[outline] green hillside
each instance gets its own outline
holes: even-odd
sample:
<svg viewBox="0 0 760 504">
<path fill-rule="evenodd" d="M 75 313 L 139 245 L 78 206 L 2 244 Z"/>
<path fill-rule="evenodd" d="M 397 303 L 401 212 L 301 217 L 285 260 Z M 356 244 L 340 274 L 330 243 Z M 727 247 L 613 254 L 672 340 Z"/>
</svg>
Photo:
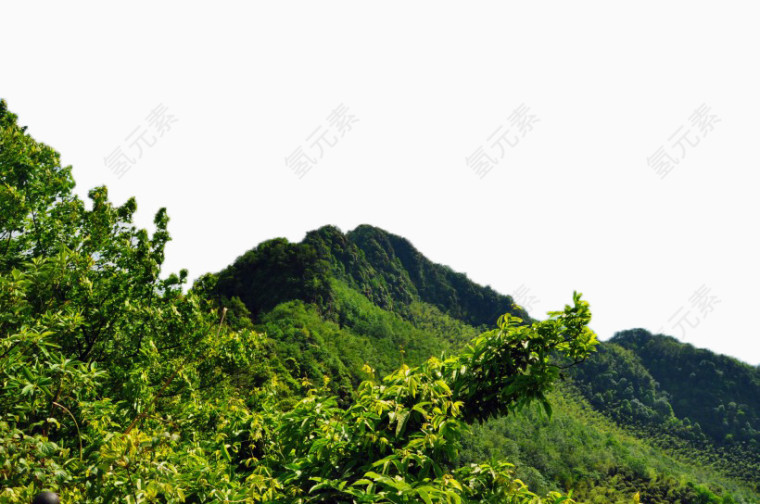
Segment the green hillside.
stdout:
<svg viewBox="0 0 760 504">
<path fill-rule="evenodd" d="M 591 358 L 567 369 L 565 384 L 552 396 L 553 414 L 551 419 L 530 412 L 488 422 L 475 428 L 462 455 L 469 461 L 494 456 L 517 463 L 518 476 L 540 490 L 572 491 L 581 502 L 628 502 L 637 491 L 651 502 L 713 502 L 700 490 L 753 503 L 757 494 L 756 450 L 716 445 L 702 430 L 696 417 L 673 411 L 674 397 L 684 405 L 685 395 L 668 391 L 654 378 L 640 356 L 618 342 L 635 331 L 629 331 L 600 344 Z M 402 362 L 417 364 L 430 355 L 456 351 L 467 340 L 455 338 L 457 334 L 473 335 L 478 331 L 466 322 L 467 307 L 484 299 L 493 299 L 495 305 L 527 317 L 510 299 L 470 282 L 466 277 L 427 260 L 407 241 L 374 227 L 362 226 L 345 234 L 330 226 L 311 233 L 298 245 L 279 240 L 262 243 L 219 274 L 220 281 L 215 295 L 229 305 L 228 296 L 267 297 L 266 285 L 250 282 L 246 291 L 239 287 L 246 277 L 240 263 L 267 253 L 272 243 L 293 248 L 314 247 L 314 262 L 323 264 L 325 294 L 319 303 L 303 295 L 298 302 L 277 307 L 279 326 L 264 323 L 256 325 L 280 346 L 279 336 L 298 317 L 294 310 L 311 310 L 311 328 L 335 322 L 333 338 L 324 342 L 322 348 L 330 348 L 329 355 L 355 374 L 347 381 L 358 382 L 361 362 L 367 362 L 385 371 Z M 333 375 L 318 364 L 328 359 L 311 360 L 309 353 L 299 349 L 300 365 L 287 369 L 294 376 L 301 373 L 313 380 L 321 373 Z M 436 298 L 422 298 L 421 278 L 445 292 L 457 281 L 463 293 L 448 297 L 446 305 Z M 438 272 L 439 276 L 412 274 L 405 268 L 406 263 L 417 270 Z M 698 394 L 691 395 L 695 413 L 703 407 Z M 220 279 L 235 278 L 234 287 Z M 415 260 L 401 260 L 402 254 Z M 255 274 L 266 276 L 264 269 Z M 388 288 L 403 285 L 403 289 Z"/>
<path fill-rule="evenodd" d="M 703 432 L 716 444 L 733 446 L 740 445 L 756 450 L 760 449 L 760 379 L 760 370 L 732 358 L 720 355 L 679 342 L 674 338 L 660 335 L 654 336 L 642 330 L 633 330 L 619 333 L 610 341 L 634 352 L 663 390 L 673 398 L 673 410 L 677 416 L 699 424 Z"/>
<path fill-rule="evenodd" d="M 531 318 L 510 299 L 424 257 L 409 241 L 369 225 L 344 233 L 331 225 L 309 233 L 300 244 L 277 238 L 258 245 L 219 273 L 204 275 L 188 290 L 185 271 L 161 275 L 170 218 L 164 208 L 156 214 L 154 233 L 134 227 L 135 199 L 113 206 L 105 186 L 90 190 L 87 205 L 73 193 L 74 180 L 53 149 L 32 139 L 0 99 L 0 503 L 27 503 L 42 489 L 58 492 L 64 503 L 466 503 L 755 503 L 760 501 L 757 455 L 757 370 L 732 360 L 639 331 L 625 332 L 602 344 L 588 327 L 592 308 L 575 292 L 567 305 L 545 317 Z"/>
</svg>

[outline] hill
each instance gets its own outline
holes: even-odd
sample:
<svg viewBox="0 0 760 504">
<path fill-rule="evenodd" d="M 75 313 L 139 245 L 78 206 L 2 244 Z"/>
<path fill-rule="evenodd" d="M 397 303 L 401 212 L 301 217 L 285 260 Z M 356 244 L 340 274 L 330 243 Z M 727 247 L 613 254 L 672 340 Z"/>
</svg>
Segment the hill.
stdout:
<svg viewBox="0 0 760 504">
<path fill-rule="evenodd" d="M 285 367 L 295 383 L 300 375 L 316 381 L 321 375 L 336 376 L 324 363 L 340 362 L 342 391 L 346 392 L 360 380 L 360 368 L 364 362 L 386 371 L 402 363 L 417 364 L 431 355 L 455 352 L 474 334 L 493 327 L 497 317 L 488 318 L 501 311 L 532 320 L 512 299 L 469 281 L 466 276 L 427 260 L 408 240 L 365 224 L 345 234 L 330 225 L 309 233 L 301 243 L 292 244 L 281 238 L 260 244 L 216 276 L 208 276 L 204 282 L 217 285 L 208 294 L 231 307 L 239 297 L 251 312 L 257 312 L 256 300 L 279 298 L 268 290 L 271 283 L 291 286 L 288 301 L 267 313 L 265 306 L 253 318 L 257 329 L 269 335 L 278 354 L 288 354 L 297 366 Z M 700 426 L 709 416 L 709 397 L 702 397 L 696 388 L 689 394 L 660 380 L 656 367 L 647 357 L 658 353 L 651 343 L 662 338 L 629 330 L 598 346 L 598 351 L 585 362 L 568 368 L 566 382 L 554 396 L 554 417 L 547 423 L 532 414 L 489 422 L 477 428 L 464 454 L 498 455 L 518 463 L 518 475 L 541 489 L 575 490 L 575 496 L 608 503 L 614 494 L 632 496 L 635 488 L 655 502 L 676 502 L 674 495 L 705 482 L 718 493 L 740 495 L 749 503 L 756 497 L 758 475 L 757 450 L 748 444 L 725 445 L 725 433 L 719 430 L 720 443 Z M 310 332 L 331 324 L 330 336 L 312 348 L 330 349 L 321 357 L 311 357 L 312 349 L 303 347 L 304 339 L 280 336 L 293 330 L 293 320 L 301 320 L 303 313 L 310 313 L 310 322 L 296 324 Z M 273 249 L 307 257 L 309 266 L 288 270 L 288 278 L 282 280 Z M 747 394 L 731 383 L 720 385 L 720 396 L 727 405 L 734 397 L 736 411 L 748 411 Z M 715 359 L 715 367 L 756 371 L 744 365 L 700 350 L 700 360 Z M 690 383 L 679 372 L 692 373 L 688 366 L 671 369 L 678 384 Z M 307 289 L 306 285 L 320 285 L 319 296 Z M 610 443 L 610 439 L 628 439 L 628 444 Z M 678 497 L 683 502 L 698 502 L 692 497 Z M 595 425 L 593 433 L 586 432 L 590 421 Z M 562 430 L 574 433 L 563 441 Z M 544 425 L 540 431 L 533 428 L 537 423 Z M 536 443 L 535 437 L 551 437 Z"/>
<path fill-rule="evenodd" d="M 702 431 L 716 444 L 727 445 L 739 444 L 755 450 L 760 449 L 760 432 L 754 427 L 760 427 L 760 370 L 733 358 L 721 355 L 680 342 L 674 338 L 662 335 L 652 335 L 642 330 L 632 330 L 618 333 L 610 342 L 633 351 L 642 364 L 659 384 L 661 389 L 672 398 L 673 411 L 679 417 L 699 425 Z"/>
<path fill-rule="evenodd" d="M 298 299 L 315 304 L 323 310 L 329 311 L 331 300 L 335 297 L 328 279 L 334 278 L 361 293 L 380 308 L 405 315 L 412 302 L 424 302 L 455 318 L 475 327 L 492 326 L 501 314 L 508 312 L 525 319 L 529 318 L 523 310 L 513 307 L 513 300 L 508 296 L 501 295 L 489 288 L 476 285 L 463 274 L 428 261 L 408 240 L 368 225 L 362 225 L 345 235 L 334 226 L 326 226 L 308 233 L 302 243 L 290 243 L 283 238 L 265 242 L 241 256 L 230 266 L 218 274 L 217 293 L 227 298 L 239 297 L 256 317 L 285 300 Z"/>
<path fill-rule="evenodd" d="M 0 489 L 0 504 L 29 502 L 40 490 L 55 490 L 65 503 L 186 503 L 225 502 L 310 503 L 505 502 L 525 504 L 588 502 L 758 503 L 752 452 L 755 405 L 743 395 L 741 377 L 754 376 L 738 363 L 671 345 L 681 373 L 698 374 L 712 366 L 731 382 L 707 385 L 706 401 L 657 366 L 660 340 L 645 334 L 600 345 L 588 326 L 592 310 L 576 292 L 569 304 L 541 319 L 531 319 L 509 299 L 423 257 L 408 241 L 367 225 L 345 234 L 330 226 L 316 231 L 296 245 L 279 238 L 257 246 L 219 274 L 207 274 L 186 291 L 187 271 L 161 274 L 170 218 L 164 208 L 155 214 L 153 234 L 134 225 L 135 199 L 115 207 L 104 186 L 91 189 L 88 205 L 75 195 L 71 168 L 62 166 L 57 151 L 32 139 L 0 99 Z M 699 428 L 719 399 L 726 403 L 725 423 Z"/>
</svg>

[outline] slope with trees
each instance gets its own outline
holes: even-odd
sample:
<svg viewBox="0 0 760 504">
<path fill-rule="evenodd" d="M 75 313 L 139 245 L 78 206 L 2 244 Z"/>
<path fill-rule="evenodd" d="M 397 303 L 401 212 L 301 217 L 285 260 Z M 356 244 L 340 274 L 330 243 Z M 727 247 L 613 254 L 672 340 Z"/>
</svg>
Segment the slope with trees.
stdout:
<svg viewBox="0 0 760 504">
<path fill-rule="evenodd" d="M 616 365 L 618 357 L 632 364 L 631 350 L 592 351 L 599 346 L 589 327 L 589 305 L 576 294 L 571 304 L 541 320 L 532 320 L 509 299 L 423 257 L 408 241 L 367 225 L 345 234 L 330 226 L 311 233 L 298 245 L 279 238 L 261 245 L 218 274 L 205 276 L 185 291 L 186 273 L 161 274 L 165 247 L 169 239 L 167 212 L 158 211 L 153 234 L 131 224 L 137 208 L 134 199 L 114 207 L 104 187 L 92 189 L 88 205 L 74 195 L 70 168 L 61 166 L 58 153 L 32 139 L 0 100 L 0 464 L 0 502 L 27 502 L 42 488 L 60 492 L 64 502 L 516 502 L 572 502 L 567 492 L 580 502 L 754 502 L 758 494 L 735 480 L 675 459 L 596 412 L 584 398 L 580 379 L 555 386 L 570 365 L 601 362 L 631 376 L 634 395 L 652 393 L 651 411 L 672 418 L 659 400 L 673 402 L 638 365 Z M 610 404 L 629 387 L 617 377 Z"/>
</svg>

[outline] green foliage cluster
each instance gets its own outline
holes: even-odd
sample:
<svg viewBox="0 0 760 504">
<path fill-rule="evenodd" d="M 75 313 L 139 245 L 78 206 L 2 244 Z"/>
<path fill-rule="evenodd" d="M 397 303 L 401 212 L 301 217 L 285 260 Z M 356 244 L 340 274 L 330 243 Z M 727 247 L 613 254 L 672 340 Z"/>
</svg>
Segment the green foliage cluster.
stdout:
<svg viewBox="0 0 760 504">
<path fill-rule="evenodd" d="M 227 393 L 230 377 L 251 367 L 260 337 L 252 332 L 232 333 L 219 323 L 219 315 L 204 309 L 205 302 L 180 291 L 186 273 L 158 278 L 168 236 L 166 211 L 158 211 L 153 235 L 130 224 L 137 205 L 131 200 L 116 208 L 108 200 L 105 188 L 90 190 L 91 210 L 71 192 L 74 186 L 70 168 L 61 167 L 57 152 L 33 140 L 0 101 L 0 273 L 0 502 L 29 502 L 35 492 L 48 487 L 62 492 L 65 502 L 143 502 L 171 495 L 171 502 L 181 502 L 191 488 L 196 495 L 208 495 L 213 489 L 242 488 L 240 481 L 229 482 L 229 469 L 215 461 L 223 455 L 226 441 L 249 423 L 250 414 L 237 394 Z"/>
<path fill-rule="evenodd" d="M 701 502 L 698 492 L 713 496 L 703 502 L 734 502 L 755 502 L 755 494 L 746 490 L 744 486 L 718 474 L 703 458 L 708 454 L 704 449 L 680 445 L 681 450 L 666 445 L 650 446 L 650 440 L 659 441 L 642 430 L 637 431 L 645 443 L 596 412 L 580 393 L 574 391 L 584 383 L 575 379 L 550 396 L 553 412 L 550 418 L 529 408 L 516 415 L 495 418 L 475 425 L 472 431 L 464 433 L 460 465 L 489 460 L 508 460 L 516 465 L 516 475 L 535 492 L 543 494 L 551 490 L 570 491 L 578 502 L 629 502 L 638 491 L 643 502 Z M 371 364 L 387 358 L 401 358 L 398 349 L 366 334 L 378 334 L 367 320 L 398 316 L 376 306 L 352 289 L 341 284 L 335 307 L 361 306 L 348 311 L 361 315 L 367 326 L 356 323 L 352 315 L 340 317 L 347 323 L 341 327 L 320 317 L 316 309 L 295 301 L 277 307 L 279 330 L 286 330 L 292 320 L 295 326 L 325 335 L 324 343 L 329 350 L 326 355 L 348 362 L 356 355 L 356 368 L 347 367 L 353 375 L 363 354 Z M 427 316 L 415 320 L 415 324 L 441 328 L 440 335 L 450 334 L 445 328 L 461 324 L 427 305 Z M 595 354 L 581 365 L 571 368 L 573 373 L 579 368 L 594 367 L 599 355 Z M 301 350 L 299 362 L 319 365 L 319 360 L 310 358 L 305 350 Z M 406 363 L 421 362 L 419 355 L 407 353 Z M 687 461 L 694 464 L 680 462 L 667 455 L 659 446 Z M 310 320 L 302 322 L 299 313 L 306 308 L 310 313 Z M 426 341 L 436 341 L 436 330 L 430 330 Z M 356 345 L 354 338 L 361 338 L 365 332 L 363 345 Z M 606 352 L 610 344 L 601 343 L 600 353 Z M 333 327 L 333 332 L 320 329 L 325 325 Z M 693 482 L 709 483 L 709 489 Z M 270 327 L 267 331 L 269 338 L 274 337 Z M 723 471 L 736 477 L 737 472 Z M 703 464 L 710 469 L 701 470 Z M 331 381 L 326 388 L 334 387 Z"/>
<path fill-rule="evenodd" d="M 558 374 L 557 367 L 550 362 L 549 353 L 555 351 L 577 358 L 584 358 L 595 346 L 595 335 L 585 326 L 589 318 L 588 305 L 576 296 L 573 304 L 544 321 L 528 326 L 518 325 L 521 320 L 503 317 L 498 328 L 475 338 L 459 356 L 442 359 L 431 358 L 415 369 L 405 365 L 381 381 L 367 379 L 358 386 L 354 404 L 345 409 L 340 408 L 334 398 L 312 391 L 293 409 L 281 417 L 276 437 L 277 449 L 271 450 L 266 465 L 277 471 L 278 479 L 298 488 L 304 494 L 320 492 L 319 496 L 306 501 L 334 502 L 540 502 L 539 498 L 511 476 L 511 465 L 503 462 L 456 465 L 459 441 L 468 423 L 518 411 L 535 398 L 548 408 L 547 391 Z M 563 502 L 567 498 L 549 491 L 548 502 Z M 373 376 L 375 370 L 364 368 Z"/>
</svg>

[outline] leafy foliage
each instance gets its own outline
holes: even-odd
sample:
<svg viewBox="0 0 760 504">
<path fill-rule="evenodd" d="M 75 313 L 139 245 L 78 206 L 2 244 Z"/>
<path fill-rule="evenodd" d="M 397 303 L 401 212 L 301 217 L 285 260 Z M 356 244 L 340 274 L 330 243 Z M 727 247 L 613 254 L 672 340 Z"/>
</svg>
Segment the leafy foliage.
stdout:
<svg viewBox="0 0 760 504">
<path fill-rule="evenodd" d="M 359 385 L 354 404 L 346 409 L 339 408 L 335 398 L 312 391 L 290 411 L 283 415 L 275 431 L 276 447 L 266 464 L 274 469 L 279 479 L 299 489 L 298 495 L 312 495 L 304 502 L 411 502 L 415 501 L 458 502 L 463 499 L 478 502 L 529 502 L 538 498 L 522 485 L 512 481 L 510 464 L 477 464 L 455 467 L 459 442 L 468 421 L 482 421 L 489 417 L 516 412 L 534 398 L 548 404 L 545 394 L 557 376 L 556 366 L 549 362 L 549 353 L 554 349 L 574 358 L 584 358 L 594 348 L 595 337 L 586 326 L 589 316 L 588 305 L 576 295 L 574 305 L 554 314 L 551 318 L 528 327 L 516 325 L 521 321 L 503 317 L 499 328 L 477 337 L 460 356 L 442 359 L 432 358 L 416 368 L 404 366 L 380 382 L 370 378 Z M 560 495 L 551 493 L 550 502 L 559 501 Z"/>
<path fill-rule="evenodd" d="M 241 487 L 241 482 L 229 482 L 229 470 L 215 462 L 225 451 L 225 440 L 251 421 L 251 414 L 229 389 L 229 377 L 250 368 L 260 337 L 252 332 L 232 333 L 219 323 L 218 314 L 202 309 L 204 302 L 180 291 L 186 273 L 159 278 L 164 246 L 168 240 L 166 211 L 160 210 L 155 217 L 156 231 L 151 235 L 130 225 L 136 206 L 132 199 L 119 208 L 109 204 L 105 188 L 90 190 L 91 211 L 71 192 L 74 185 L 69 168 L 61 167 L 57 153 L 30 138 L 0 100 L 0 167 L 3 213 L 0 235 L 3 245 L 0 260 L 0 485 L 0 502 L 26 502 L 43 486 L 61 491 L 65 502 L 142 502 L 169 495 L 180 503 L 191 489 L 197 495 L 211 495 L 219 489 Z"/>
</svg>

